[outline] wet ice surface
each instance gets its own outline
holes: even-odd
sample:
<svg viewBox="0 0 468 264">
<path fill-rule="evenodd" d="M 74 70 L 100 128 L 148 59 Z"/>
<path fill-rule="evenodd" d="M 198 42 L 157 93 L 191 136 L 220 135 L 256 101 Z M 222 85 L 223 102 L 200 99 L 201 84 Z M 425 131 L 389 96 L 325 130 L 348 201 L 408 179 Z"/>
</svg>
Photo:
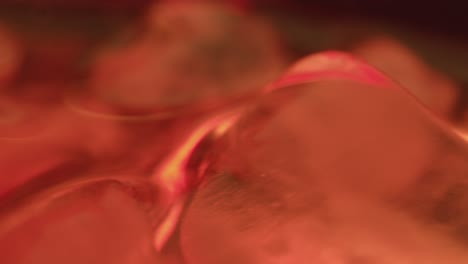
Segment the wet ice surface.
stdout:
<svg viewBox="0 0 468 264">
<path fill-rule="evenodd" d="M 154 254 L 154 216 L 165 212 L 165 206 L 152 208 L 153 214 L 141 209 L 143 201 L 133 199 L 124 191 L 112 185 L 90 195 L 85 189 L 52 203 L 37 214 L 27 215 L 25 221 L 1 234 L 0 249 L 7 252 L 7 263 L 60 263 L 69 258 L 78 263 L 148 263 L 156 261 L 163 263 L 352 263 L 466 263 L 466 239 L 463 235 L 466 229 L 465 198 L 462 192 L 468 167 L 464 158 L 467 152 L 460 141 L 404 91 L 368 68 L 360 69 L 362 65 L 339 53 L 325 53 L 308 59 L 329 59 L 296 64 L 285 78 L 306 72 L 327 73 L 324 79 L 315 73 L 313 84 L 302 78 L 295 87 L 280 87 L 267 91 L 256 110 L 246 116 L 208 152 L 208 169 L 205 183 L 200 187 L 169 244 L 163 259 Z M 123 156 L 131 161 L 123 165 L 138 177 L 144 176 L 144 168 L 151 168 L 196 127 L 197 121 L 187 116 L 178 121 L 128 120 L 97 118 L 62 109 L 49 112 L 42 139 L 35 143 L 12 142 L 2 158 L 5 170 L 16 177 L 5 177 L 25 182 L 80 157 L 62 155 L 69 149 L 85 154 L 84 165 L 67 167 L 55 173 L 67 178 L 77 168 L 118 161 L 113 167 L 119 166 Z M 17 148 L 15 144 L 27 144 L 24 150 Z M 24 248 L 31 250 L 28 254 L 18 253 Z M 35 154 L 47 148 L 45 155 Z"/>
<path fill-rule="evenodd" d="M 22 53 L 8 44 L 13 38 L 0 32 L 0 55 L 6 52 L 13 56 L 0 61 L 0 90 L 9 92 L 0 101 L 0 254 L 5 263 L 272 263 L 364 264 L 379 263 L 467 263 L 468 223 L 466 190 L 468 165 L 465 144 L 452 133 L 445 123 L 433 117 L 391 80 L 401 84 L 433 111 L 449 118 L 459 89 L 454 83 L 428 66 L 408 49 L 391 39 L 378 38 L 357 46 L 355 53 L 387 74 L 390 78 L 342 53 L 322 53 L 301 60 L 288 71 L 286 77 L 268 86 L 257 107 L 232 128 L 223 126 L 229 133 L 218 141 L 208 144 L 200 138 L 181 156 L 174 155 L 175 162 L 186 159 L 198 168 L 168 167 L 168 171 L 179 173 L 183 187 L 181 205 L 190 198 L 190 187 L 195 187 L 193 200 L 186 213 L 174 218 L 175 228 L 168 232 L 167 245 L 154 245 L 159 231 L 165 231 L 160 221 L 177 201 L 160 201 L 156 187 L 170 189 L 171 179 L 156 183 L 145 181 L 157 172 L 161 162 L 169 158 L 203 121 L 229 107 L 226 102 L 254 91 L 258 92 L 282 70 L 286 57 L 272 29 L 255 18 L 220 5 L 190 3 L 182 5 L 173 2 L 155 5 L 145 17 L 144 32 L 125 47 L 104 50 L 98 54 L 84 88 L 91 96 L 61 79 L 74 74 L 50 71 L 79 58 L 73 51 L 83 44 L 65 39 L 62 50 L 46 45 L 34 47 L 40 54 L 33 65 L 42 65 L 32 76 L 40 80 L 25 80 L 16 87 L 12 84 Z M 117 183 L 92 185 L 48 202 L 36 193 L 57 191 L 56 186 L 77 180 L 91 180 L 104 174 L 123 174 L 143 182 L 136 189 Z M 17 210 L 19 201 L 44 204 L 38 211 Z M 42 69 L 43 58 L 58 60 Z M 207 151 L 206 156 L 194 150 Z M 281 87 L 295 83 L 297 87 Z"/>
<path fill-rule="evenodd" d="M 467 154 L 459 142 L 443 129 L 410 97 L 395 87 L 378 87 L 352 81 L 327 79 L 313 83 L 277 89 L 260 101 L 260 109 L 244 118 L 213 151 L 215 155 L 205 184 L 201 186 L 182 221 L 180 232 L 174 233 L 185 263 L 325 263 L 443 263 L 465 263 L 463 236 L 458 235 L 465 227 L 464 215 L 455 213 L 464 208 L 463 197 L 448 202 L 450 212 L 441 213 L 438 204 L 453 193 L 454 182 L 464 179 L 467 166 L 459 159 Z M 93 263 L 121 261 L 153 261 L 153 229 L 133 230 L 134 226 L 149 226 L 148 214 L 119 206 L 130 206 L 119 192 L 111 190 L 82 204 L 81 199 L 70 199 L 70 204 L 45 210 L 37 216 L 32 216 L 25 226 L 10 230 L 6 236 L 2 248 L 10 252 L 11 263 L 22 261 L 29 263 L 31 257 L 39 262 L 59 263 L 79 252 L 75 261 Z M 96 157 L 102 155 L 116 152 L 112 143 L 123 141 L 104 136 L 110 143 L 93 136 L 93 129 L 118 132 L 127 125 L 109 122 L 110 128 L 95 126 L 70 126 L 66 123 L 56 122 L 57 126 L 48 126 L 48 132 L 61 137 L 45 137 L 60 143 L 74 142 Z M 21 248 L 16 239 L 39 241 L 31 247 L 31 255 L 19 256 L 13 248 Z M 70 242 L 64 237 L 77 237 L 78 241 L 87 240 L 101 242 L 88 247 Z M 58 239 L 68 246 L 64 253 L 57 253 L 54 249 Z M 433 168 L 434 160 L 441 160 L 435 180 L 428 168 Z M 82 138 L 72 133 L 73 129 L 85 129 L 89 136 Z M 168 256 L 161 263 L 179 263 L 180 259 Z M 439 156 L 441 150 L 450 152 L 453 157 L 446 160 Z M 98 214 L 89 219 L 83 216 L 83 209 Z M 34 233 L 46 233 L 38 240 L 32 240 L 30 230 Z M 150 131 L 147 123 L 137 130 L 144 134 Z M 115 246 L 122 255 L 113 256 L 109 253 Z M 458 171 L 451 177 L 441 177 L 453 169 Z M 123 246 L 121 240 L 130 242 L 137 248 Z M 65 209 L 69 218 L 56 218 Z M 58 165 L 45 163 L 43 171 Z M 451 219 L 440 219 L 444 214 L 453 215 Z M 58 114 L 57 121 L 68 116 Z M 92 222 L 83 230 L 80 225 Z M 46 226 L 46 222 L 58 223 Z M 77 120 L 68 122 L 77 125 Z M 421 206 L 426 201 L 430 206 Z M 143 248 L 151 251 L 140 252 Z"/>
<path fill-rule="evenodd" d="M 188 263 L 440 263 L 466 263 L 466 244 L 453 233 L 454 223 L 435 223 L 431 206 L 425 209 L 425 203 L 436 204 L 437 198 L 428 199 L 433 193 L 446 193 L 447 186 L 454 186 L 465 180 L 466 176 L 454 177 L 454 168 L 466 172 L 467 166 L 463 161 L 467 154 L 464 143 L 442 128 L 409 96 L 401 90 L 387 87 L 374 87 L 350 81 L 328 81 L 277 90 L 277 96 L 290 99 L 270 99 L 287 102 L 273 103 L 267 101 L 266 105 L 237 126 L 212 154 L 214 161 L 206 183 L 200 187 L 181 227 L 181 244 Z M 439 163 L 437 173 L 432 173 L 432 185 L 425 184 L 428 180 L 428 172 L 441 152 L 455 156 L 450 165 Z M 456 222 L 467 222 L 463 215 L 452 215 Z M 465 208 L 459 198 L 453 205 L 458 209 Z"/>
<path fill-rule="evenodd" d="M 268 186 L 248 185 L 239 185 L 241 189 L 227 188 L 224 183 L 219 187 L 217 182 L 208 184 L 201 192 L 183 224 L 182 243 L 187 263 L 320 263 L 327 264 L 344 263 L 348 264 L 363 263 L 466 263 L 466 248 L 437 232 L 430 231 L 430 226 L 423 225 L 403 213 L 385 208 L 381 204 L 371 202 L 367 199 L 350 195 L 333 193 L 334 189 L 321 192 L 314 190 L 305 190 L 311 194 L 306 195 L 293 192 L 282 195 L 277 193 Z M 232 179 L 218 179 L 218 181 L 232 181 Z M 214 246 L 219 250 L 213 251 Z"/>
</svg>

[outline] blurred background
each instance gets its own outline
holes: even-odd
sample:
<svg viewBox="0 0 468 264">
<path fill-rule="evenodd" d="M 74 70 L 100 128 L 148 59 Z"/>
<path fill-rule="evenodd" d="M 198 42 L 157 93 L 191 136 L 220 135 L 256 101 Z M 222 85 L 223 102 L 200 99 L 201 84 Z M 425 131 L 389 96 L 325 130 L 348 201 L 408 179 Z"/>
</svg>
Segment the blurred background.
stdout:
<svg viewBox="0 0 468 264">
<path fill-rule="evenodd" d="M 439 1 L 339 0 L 301 1 L 260 0 L 202 1 L 211 3 L 198 5 L 188 1 L 112 0 L 0 0 L 0 173 L 0 214 L 11 211 L 15 213 L 16 205 L 27 200 L 33 194 L 71 180 L 106 175 L 133 175 L 145 180 L 154 176 L 155 171 L 201 122 L 237 100 L 256 98 L 265 86 L 281 77 L 293 63 L 310 54 L 326 50 L 341 50 L 356 55 L 398 82 L 431 110 L 464 130 L 468 127 L 468 30 L 467 3 L 453 0 Z M 33 243 L 40 263 L 115 263 L 126 258 L 127 248 L 137 248 L 140 236 L 150 241 L 143 216 L 133 217 L 135 204 L 113 193 L 103 201 L 113 206 L 102 215 L 95 209 L 97 226 L 90 229 L 78 222 L 57 221 L 67 233 L 44 232 L 46 239 Z M 16 233 L 0 242 L 0 248 L 8 252 L 6 263 L 32 263 L 16 261 L 26 256 L 36 261 L 36 254 L 25 254 L 37 237 L 33 229 L 18 227 Z M 107 246 L 112 253 L 101 257 L 90 255 L 95 262 L 75 258 L 75 252 L 58 256 L 57 245 L 80 236 L 85 246 Z M 42 222 L 36 221 L 36 228 L 55 227 L 47 221 L 56 220 L 53 215 L 44 213 Z M 115 222 L 115 230 L 102 228 L 122 215 L 130 216 L 128 222 Z M 144 190 L 136 195 L 140 203 L 157 200 Z M 81 211 L 80 202 L 66 214 L 71 219 Z M 298 66 L 310 72 L 318 71 L 306 61 Z M 348 70 L 346 62 L 338 59 L 337 70 Z M 115 249 L 110 242 L 123 241 L 123 250 Z M 86 200 L 85 205 L 94 208 L 94 200 Z M 447 156 L 442 151 L 434 159 Z M 60 241 L 51 247 L 47 241 Z M 126 211 L 119 208 L 121 204 L 130 208 Z M 146 227 L 140 231 L 127 228 Z M 87 248 L 76 252 L 92 252 Z"/>
<path fill-rule="evenodd" d="M 334 48 L 342 48 L 372 32 L 388 33 L 396 36 L 413 47 L 433 64 L 460 79 L 466 79 L 464 72 L 461 68 L 468 57 L 465 53 L 468 36 L 466 29 L 468 18 L 466 14 L 468 3 L 454 0 L 442 1 L 344 0 L 310 1 L 304 0 L 287 1 L 275 0 L 232 0 L 230 1 L 218 1 L 249 9 L 266 16 L 277 26 L 288 45 L 300 55 L 318 50 Z M 76 42 L 65 48 L 62 43 L 57 42 L 57 53 L 61 52 L 71 56 L 72 49 L 84 48 L 83 45 L 90 45 L 89 40 L 104 40 L 117 31 L 136 21 L 155 1 L 145 0 L 2 0 L 0 6 L 0 19 L 20 34 L 39 45 L 41 41 L 51 42 L 52 36 L 60 36 L 68 44 L 74 40 L 65 40 L 65 37 L 80 39 L 80 43 Z M 62 72 L 66 69 L 57 66 Z"/>
<path fill-rule="evenodd" d="M 136 161 L 128 161 L 127 147 L 138 153 L 146 153 L 133 147 L 136 142 L 146 149 L 149 136 L 159 145 L 161 134 L 176 142 L 171 135 L 180 130 L 180 113 L 171 108 L 196 104 L 212 106 L 229 97 L 242 95 L 260 89 L 270 82 L 280 77 L 291 64 L 308 54 L 333 49 L 354 53 L 402 84 L 435 112 L 463 127 L 468 127 L 467 103 L 468 65 L 468 17 L 464 13 L 466 4 L 452 0 L 442 2 L 349 0 L 303 1 L 258 0 L 206 1 L 211 4 L 178 6 L 178 2 L 192 3 L 202 1 L 94 0 L 2 0 L 0 4 L 0 123 L 3 127 L 1 136 L 29 134 L 36 127 L 45 128 L 44 133 L 50 137 L 43 145 L 57 144 L 67 153 L 70 148 L 90 156 L 90 160 L 125 160 L 133 166 Z M 136 154 L 134 160 L 146 162 L 143 166 L 148 171 L 167 150 L 159 150 L 158 154 L 147 155 L 146 160 Z M 16 116 L 15 107 L 29 113 L 37 124 Z M 156 124 L 135 126 L 134 120 L 157 120 Z M 84 142 L 82 134 L 86 134 L 96 142 Z M 106 137 L 102 131 L 114 134 L 115 138 Z M 185 107 L 185 111 L 192 113 L 192 109 Z"/>
</svg>

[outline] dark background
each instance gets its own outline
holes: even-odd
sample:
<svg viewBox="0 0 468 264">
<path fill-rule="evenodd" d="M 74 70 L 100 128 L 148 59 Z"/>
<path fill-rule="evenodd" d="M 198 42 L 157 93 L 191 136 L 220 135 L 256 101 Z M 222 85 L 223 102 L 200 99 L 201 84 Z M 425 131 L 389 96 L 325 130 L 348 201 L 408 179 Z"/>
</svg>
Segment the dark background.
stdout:
<svg viewBox="0 0 468 264">
<path fill-rule="evenodd" d="M 317 1 L 297 0 L 293 1 L 277 0 L 260 0 L 254 1 L 240 0 L 234 2 L 248 3 L 257 8 L 278 9 L 282 11 L 305 16 L 316 16 L 375 19 L 398 25 L 408 26 L 419 30 L 441 34 L 450 37 L 468 39 L 468 1 L 447 0 L 441 1 L 388 0 L 321 0 Z M 139 13 L 152 1 L 148 0 L 0 0 L 0 8 L 19 9 L 34 9 L 49 12 L 60 10 L 60 12 L 84 12 Z"/>
<path fill-rule="evenodd" d="M 468 16 L 468 2 L 449 0 L 442 1 L 387 0 L 242 0 L 227 0 L 242 8 L 253 9 L 254 13 L 264 15 L 274 25 L 285 45 L 297 58 L 327 49 L 350 50 L 350 44 L 360 42 L 369 36 L 389 35 L 411 48 L 430 65 L 454 79 L 464 86 L 468 83 Z M 28 58 L 23 75 L 32 80 L 54 78 L 63 75 L 63 79 L 80 78 L 86 75 L 87 63 L 94 53 L 104 46 L 116 42 L 123 31 L 133 28 L 138 28 L 144 13 L 148 11 L 147 7 L 156 1 L 150 0 L 0 0 L 0 20 L 19 35 L 27 46 Z M 47 60 L 47 67 L 43 64 Z"/>
</svg>

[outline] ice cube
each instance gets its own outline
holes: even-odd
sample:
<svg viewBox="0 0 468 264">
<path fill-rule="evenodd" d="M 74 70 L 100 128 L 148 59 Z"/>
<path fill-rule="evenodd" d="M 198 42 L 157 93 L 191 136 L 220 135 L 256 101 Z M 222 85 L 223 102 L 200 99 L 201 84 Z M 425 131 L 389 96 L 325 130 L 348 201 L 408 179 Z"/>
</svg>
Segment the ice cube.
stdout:
<svg viewBox="0 0 468 264">
<path fill-rule="evenodd" d="M 454 81 L 451 80 L 443 74 L 435 70 L 429 65 L 412 50 L 395 39 L 385 36 L 372 38 L 360 43 L 354 51 L 355 54 L 361 57 L 394 79 L 399 82 L 430 108 L 436 112 L 444 116 L 449 117 L 453 110 L 458 97 L 459 89 Z"/>
<path fill-rule="evenodd" d="M 146 32 L 126 47 L 107 51 L 98 56 L 91 76 L 90 85 L 96 95 L 108 102 L 129 107 L 171 106 L 210 100 L 217 100 L 233 95 L 239 95 L 258 89 L 275 78 L 285 65 L 285 55 L 273 31 L 267 24 L 218 4 L 187 2 L 166 2 L 156 4 L 147 15 Z"/>
<path fill-rule="evenodd" d="M 410 96 L 396 86 L 379 86 L 377 82 L 366 82 L 364 78 L 340 74 L 330 75 L 321 79 L 310 73 L 313 78 L 308 84 L 304 78 L 294 85 L 291 81 L 287 87 L 276 87 L 260 104 L 259 108 L 241 120 L 213 150 L 205 184 L 200 187 L 182 223 L 181 230 L 181 246 L 188 263 L 409 263 L 464 263 L 468 261 L 466 246 L 451 233 L 416 215 L 408 197 L 427 197 L 422 188 L 415 188 L 425 178 L 441 148 L 462 159 L 467 156 L 463 143 L 442 123 Z M 359 62 L 347 61 L 353 58 L 334 54 L 328 58 L 340 59 L 334 65 L 360 66 Z M 450 168 L 444 167 L 439 179 L 452 173 Z M 340 73 L 370 73 L 367 71 L 352 71 L 348 69 Z M 468 166 L 460 166 L 460 170 L 466 173 Z M 285 78 L 295 78 L 289 74 Z M 278 81 L 285 84 L 289 81 Z"/>
<path fill-rule="evenodd" d="M 2 263 L 38 263 L 158 263 L 158 257 L 152 246 L 152 223 L 148 216 L 148 206 L 131 187 L 110 181 L 87 186 L 71 191 L 52 200 L 44 206 L 34 207 L 34 203 L 41 203 L 40 197 L 35 197 L 25 209 L 13 211 L 7 218 L 4 214 L 0 223 L 0 250 L 2 257 Z M 151 201 L 146 201 L 150 206 L 157 206 L 153 210 L 158 210 L 157 205 Z M 4 219 L 14 220 L 9 222 Z"/>
</svg>

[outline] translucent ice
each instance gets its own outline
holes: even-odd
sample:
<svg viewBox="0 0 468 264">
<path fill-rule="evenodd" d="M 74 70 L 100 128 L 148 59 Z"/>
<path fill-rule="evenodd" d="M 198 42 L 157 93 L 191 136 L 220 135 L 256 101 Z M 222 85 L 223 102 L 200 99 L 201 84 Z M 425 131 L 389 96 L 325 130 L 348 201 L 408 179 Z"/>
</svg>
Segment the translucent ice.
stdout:
<svg viewBox="0 0 468 264">
<path fill-rule="evenodd" d="M 155 5 L 147 15 L 144 35 L 130 43 L 126 48 L 110 49 L 97 57 L 90 83 L 94 93 L 108 102 L 129 107 L 171 106 L 223 98 L 229 96 L 242 94 L 259 88 L 276 77 L 283 68 L 285 61 L 283 50 L 279 47 L 277 38 L 270 27 L 264 23 L 219 4 L 187 1 L 177 2 L 167 1 Z"/>
<path fill-rule="evenodd" d="M 450 115 L 454 109 L 459 91 L 455 83 L 447 77 L 437 71 L 427 64 L 417 55 L 412 50 L 396 40 L 389 37 L 375 37 L 359 44 L 354 51 L 355 54 L 361 57 L 393 78 L 407 88 L 426 104 L 436 112 L 446 116 Z"/>
<path fill-rule="evenodd" d="M 452 213 L 465 210 L 468 204 L 462 192 L 453 190 L 453 186 L 462 186 L 466 179 L 468 152 L 464 143 L 445 122 L 432 115 L 411 96 L 389 79 L 359 60 L 341 53 L 325 53 L 312 56 L 299 63 L 281 80 L 269 87 L 270 93 L 260 102 L 260 106 L 238 122 L 208 155 L 211 163 L 205 171 L 206 181 L 197 192 L 181 226 L 181 246 L 187 263 L 391 263 L 466 263 L 468 258 L 466 241 L 458 235 L 468 221 L 466 214 Z M 441 202 L 451 191 L 458 198 Z M 441 208 L 450 208 L 451 215 Z"/>
<path fill-rule="evenodd" d="M 5 214 L 4 209 L 0 226 L 0 252 L 2 256 L 2 263 L 8 264 L 31 263 L 123 263 L 159 263 L 151 243 L 152 224 L 148 216 L 148 211 L 158 209 L 157 196 L 147 195 L 146 186 L 129 185 L 116 181 L 108 180 L 70 190 L 65 189 L 55 190 L 56 194 L 63 193 L 52 199 L 49 194 L 35 196 L 10 214 Z"/>
</svg>

